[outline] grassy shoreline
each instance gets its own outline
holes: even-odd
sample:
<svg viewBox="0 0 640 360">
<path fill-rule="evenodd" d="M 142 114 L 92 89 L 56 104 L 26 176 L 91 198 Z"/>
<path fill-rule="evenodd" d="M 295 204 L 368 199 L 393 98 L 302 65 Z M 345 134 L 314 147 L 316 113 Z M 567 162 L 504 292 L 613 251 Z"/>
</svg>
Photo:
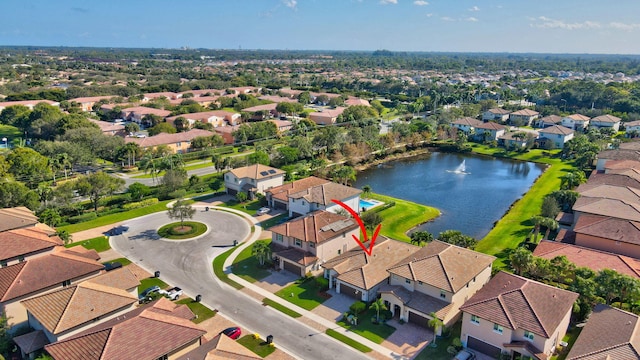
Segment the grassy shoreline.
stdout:
<svg viewBox="0 0 640 360">
<path fill-rule="evenodd" d="M 408 231 L 420 225 L 436 218 L 441 214 L 439 210 L 435 208 L 420 204 L 379 194 L 371 193 L 369 197 L 376 200 L 382 201 L 386 203 L 395 202 L 395 206 L 379 212 L 383 219 L 380 234 L 383 236 L 402 241 L 409 242 L 410 238 L 407 234 Z"/>
</svg>

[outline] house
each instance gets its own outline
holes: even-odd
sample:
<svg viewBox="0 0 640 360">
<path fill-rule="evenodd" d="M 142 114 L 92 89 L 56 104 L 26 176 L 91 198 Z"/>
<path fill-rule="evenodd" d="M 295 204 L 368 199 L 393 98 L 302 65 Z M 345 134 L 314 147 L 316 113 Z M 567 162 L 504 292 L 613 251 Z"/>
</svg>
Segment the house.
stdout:
<svg viewBox="0 0 640 360">
<path fill-rule="evenodd" d="M 360 211 L 360 194 L 363 192 L 359 189 L 331 182 L 326 182 L 297 192 L 293 192 L 288 195 L 288 208 L 290 217 L 301 216 L 317 210 L 324 210 L 332 212 L 337 212 L 344 208 L 337 204 L 331 200 L 339 200 L 359 213 Z"/>
<path fill-rule="evenodd" d="M 241 344 L 222 334 L 218 334 L 217 336 L 198 347 L 183 355 L 177 358 L 177 360 L 226 360 L 230 359 L 237 360 L 261 360 L 262 358 Z"/>
<path fill-rule="evenodd" d="M 575 293 L 501 271 L 495 275 L 492 279 L 460 308 L 463 313 L 462 319 L 461 340 L 464 346 L 495 358 L 503 353 L 510 354 L 512 358 L 548 359 L 562 340 L 567 330 L 574 304 L 579 295 Z"/>
<path fill-rule="evenodd" d="M 297 193 L 307 189 L 309 189 L 318 185 L 324 184 L 329 182 L 329 180 L 324 179 L 312 176 L 287 183 L 280 186 L 273 187 L 265 191 L 266 199 L 269 207 L 276 209 L 289 210 L 289 195 L 293 193 Z"/>
<path fill-rule="evenodd" d="M 538 112 L 533 110 L 527 109 L 522 109 L 509 114 L 509 124 L 516 126 L 530 126 L 534 120 L 538 118 L 539 114 Z"/>
<path fill-rule="evenodd" d="M 598 304 L 594 308 L 586 324 L 583 328 L 568 354 L 565 360 L 583 360 L 618 359 L 623 360 L 640 359 L 640 322 L 637 315 L 626 311 L 603 304 Z"/>
<path fill-rule="evenodd" d="M 350 106 L 354 106 L 358 105 L 370 107 L 371 106 L 369 102 L 369 101 L 355 97 L 351 97 L 351 95 L 346 101 L 345 99 L 345 104 L 347 107 Z"/>
<path fill-rule="evenodd" d="M 550 260 L 559 256 L 564 256 L 578 267 L 585 267 L 597 272 L 604 269 L 611 269 L 625 275 L 640 279 L 640 260 L 626 256 L 576 245 L 547 240 L 542 240 L 536 247 L 533 253 L 534 256 Z"/>
<path fill-rule="evenodd" d="M 11 106 L 20 105 L 25 106 L 31 110 L 38 104 L 41 103 L 45 103 L 49 105 L 59 107 L 59 102 L 55 102 L 50 100 L 25 100 L 21 101 L 18 101 L 0 102 L 0 111 L 4 110 L 7 107 Z"/>
<path fill-rule="evenodd" d="M 313 121 L 318 125 L 331 125 L 336 123 L 338 116 L 342 114 L 342 112 L 347 108 L 341 107 L 337 107 L 334 109 L 326 109 L 320 112 L 313 112 L 309 114 L 309 119 Z"/>
<path fill-rule="evenodd" d="M 90 122 L 98 126 L 104 135 L 115 136 L 119 136 L 123 137 L 127 135 L 124 124 L 122 123 L 116 123 L 91 119 L 89 119 Z"/>
<path fill-rule="evenodd" d="M 5 208 L 0 209 L 0 232 L 13 229 L 24 228 L 36 226 L 39 222 L 38 217 L 34 213 L 34 212 L 23 206 L 19 206 L 21 207 Z M 55 230 L 51 229 L 54 234 Z"/>
<path fill-rule="evenodd" d="M 619 131 L 620 123 L 621 123 L 621 119 L 615 116 L 607 114 L 608 115 L 601 115 L 594 118 L 590 120 L 589 124 L 589 128 L 595 128 L 600 129 L 607 128 L 615 130 L 616 132 Z"/>
<path fill-rule="evenodd" d="M 415 252 L 406 256 L 403 260 L 388 268 L 389 278 L 388 285 L 382 287 L 379 291 L 389 310 L 396 316 L 405 321 L 413 323 L 426 328 L 434 312 L 447 328 L 460 318 L 460 306 L 490 280 L 492 264 L 496 257 L 487 255 L 436 240 L 429 243 Z"/>
<path fill-rule="evenodd" d="M 279 117 L 280 113 L 276 110 L 277 104 L 273 103 L 271 104 L 267 104 L 250 107 L 243 109 L 244 112 L 251 113 L 252 115 L 251 120 L 263 120 L 270 117 Z"/>
<path fill-rule="evenodd" d="M 553 125 L 539 130 L 539 142 L 541 147 L 548 148 L 563 148 L 565 143 L 572 139 L 574 136 L 574 130 L 560 125 Z"/>
<path fill-rule="evenodd" d="M 147 93 L 143 94 L 143 97 L 142 102 L 148 102 L 152 100 L 161 98 L 165 98 L 169 100 L 173 100 L 182 98 L 183 94 L 182 93 L 166 92 L 157 92 L 155 93 Z"/>
<path fill-rule="evenodd" d="M 369 257 L 360 247 L 356 247 L 329 260 L 321 265 L 324 270 L 324 277 L 329 280 L 329 288 L 335 288 L 335 291 L 366 302 L 375 300 L 379 289 L 388 282 L 389 274 L 386 270 L 420 249 L 420 248 L 411 244 L 386 238 L 379 236 L 375 245 L 375 249 Z"/>
<path fill-rule="evenodd" d="M 524 148 L 529 144 L 533 145 L 533 143 L 539 136 L 538 132 L 534 131 L 527 131 L 523 130 L 521 131 L 509 131 L 498 137 L 498 144 L 505 147 L 510 149 L 515 148 Z"/>
<path fill-rule="evenodd" d="M 50 253 L 57 247 L 63 245 L 62 240 L 57 236 L 53 236 L 45 230 L 35 226 L 24 228 L 19 228 L 0 232 L 0 268 L 2 268 L 22 262 L 28 259 L 30 259 Z"/>
<path fill-rule="evenodd" d="M 206 331 L 191 321 L 195 316 L 191 310 L 185 305 L 178 305 L 165 298 L 161 298 L 155 302 L 131 311 L 81 332 L 69 338 L 45 346 L 46 352 L 56 360 L 99 360 L 106 359 L 139 360 L 176 359 L 201 345 L 201 340 Z"/>
<path fill-rule="evenodd" d="M 477 139 L 486 140 L 492 140 L 490 141 L 496 140 L 505 133 L 506 127 L 500 124 L 492 122 L 487 122 L 476 126 L 476 132 L 474 137 Z"/>
<path fill-rule="evenodd" d="M 585 131 L 589 124 L 590 118 L 584 115 L 578 114 L 573 114 L 568 116 L 563 117 L 561 121 L 561 125 L 567 128 L 578 131 Z"/>
<path fill-rule="evenodd" d="M 487 121 L 506 122 L 509 118 L 510 111 L 500 108 L 493 108 L 486 111 L 482 114 L 482 119 L 483 121 Z"/>
<path fill-rule="evenodd" d="M 239 129 L 240 125 L 235 125 L 237 126 L 225 126 L 214 128 L 215 133 L 219 135 L 223 138 L 224 142 L 225 145 L 233 144 L 235 143 L 235 139 L 233 133 Z"/>
<path fill-rule="evenodd" d="M 470 135 L 474 134 L 477 127 L 483 124 L 483 122 L 471 117 L 466 117 L 459 119 L 455 120 L 451 125 L 460 131 L 464 132 L 466 135 Z"/>
<path fill-rule="evenodd" d="M 636 160 L 610 160 L 605 163 L 604 168 L 604 174 L 612 172 L 610 171 L 623 170 L 623 171 L 630 170 L 640 170 L 640 161 Z"/>
<path fill-rule="evenodd" d="M 537 119 L 534 123 L 534 127 L 540 128 L 544 128 L 556 125 L 561 125 L 562 121 L 562 117 L 561 117 L 557 115 L 551 115 Z"/>
<path fill-rule="evenodd" d="M 77 98 L 69 99 L 69 103 L 75 103 L 79 104 L 83 112 L 89 112 L 93 111 L 93 106 L 97 103 L 104 100 L 110 101 L 114 96 L 95 96 L 93 97 L 81 97 Z"/>
<path fill-rule="evenodd" d="M 212 137 L 215 133 L 206 130 L 198 129 L 192 129 L 185 132 L 173 133 L 175 134 L 161 133 L 154 136 L 141 138 L 135 137 L 127 137 L 124 139 L 125 143 L 136 143 L 143 149 L 153 149 L 161 145 L 166 145 L 170 149 L 172 153 L 186 153 L 192 150 L 191 145 L 192 140 L 197 137 Z"/>
<path fill-rule="evenodd" d="M 260 164 L 256 164 L 231 170 L 224 175 L 224 181 L 227 194 L 235 195 L 240 192 L 245 192 L 251 199 L 257 193 L 264 194 L 266 190 L 283 184 L 285 172 L 279 169 Z"/>
<path fill-rule="evenodd" d="M 198 122 L 211 124 L 215 127 L 238 125 L 241 121 L 241 114 L 222 110 L 203 112 L 183 114 L 166 118 L 167 122 L 174 123 L 177 118 L 181 117 L 187 120 L 189 126 L 192 126 Z"/>
<path fill-rule="evenodd" d="M 625 186 L 629 187 L 640 188 L 640 170 L 632 169 L 627 169 L 625 170 L 610 170 L 605 173 L 599 173 L 594 171 L 591 175 L 588 180 L 589 184 L 608 184 L 616 186 Z"/>
<path fill-rule="evenodd" d="M 575 245 L 632 257 L 636 258 L 640 258 L 640 221 L 613 217 L 605 215 L 585 214 L 581 214 L 576 220 L 572 230 L 575 234 Z"/>
<path fill-rule="evenodd" d="M 231 90 L 231 94 L 257 94 L 261 92 L 263 88 L 257 87 L 249 86 L 246 86 L 242 87 L 233 87 L 226 90 Z"/>
<path fill-rule="evenodd" d="M 267 121 L 274 123 L 279 133 L 282 133 L 291 130 L 293 126 L 293 122 L 286 120 L 278 120 L 272 119 Z"/>
<path fill-rule="evenodd" d="M 283 97 L 275 95 L 264 95 L 259 97 L 260 100 L 263 100 L 270 101 L 276 104 L 276 105 L 283 102 L 292 103 L 298 103 L 298 100 L 294 98 L 288 97 Z"/>
<path fill-rule="evenodd" d="M 621 144 L 620 148 L 616 149 L 603 150 L 598 153 L 596 166 L 596 170 L 600 171 L 604 170 L 605 165 L 608 161 L 617 160 L 627 160 L 640 161 L 640 150 L 633 148 L 626 148 Z M 624 145 L 631 145 L 636 143 L 634 142 Z"/>
<path fill-rule="evenodd" d="M 632 121 L 624 123 L 625 130 L 627 137 L 637 137 L 640 133 L 640 120 L 634 120 L 636 121 Z"/>
<path fill-rule="evenodd" d="M 157 109 L 148 107 L 141 106 L 131 107 L 122 109 L 121 113 L 123 119 L 135 122 L 142 125 L 142 120 L 145 116 L 150 115 L 154 115 L 159 117 L 163 119 L 169 116 L 171 112 L 167 110 Z"/>
<path fill-rule="evenodd" d="M 351 218 L 326 211 L 317 211 L 272 227 L 268 229 L 272 234 L 272 248 L 276 263 L 279 268 L 292 272 L 297 275 L 303 276 L 309 272 L 316 272 L 321 264 L 332 258 L 348 251 L 358 246 L 353 239 L 354 235 L 359 236 L 359 225 Z"/>
</svg>

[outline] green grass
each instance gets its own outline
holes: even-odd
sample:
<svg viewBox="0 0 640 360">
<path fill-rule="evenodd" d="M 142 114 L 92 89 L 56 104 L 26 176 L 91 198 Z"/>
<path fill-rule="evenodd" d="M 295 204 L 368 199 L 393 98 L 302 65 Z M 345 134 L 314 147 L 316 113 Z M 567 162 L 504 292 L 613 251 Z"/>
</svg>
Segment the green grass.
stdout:
<svg viewBox="0 0 640 360">
<path fill-rule="evenodd" d="M 215 316 L 217 312 L 214 311 L 208 308 L 201 303 L 197 302 L 190 298 L 186 298 L 176 301 L 177 304 L 186 304 L 189 308 L 197 317 L 191 321 L 197 324 L 202 322 Z"/>
<path fill-rule="evenodd" d="M 234 261 L 233 266 L 233 273 L 247 281 L 253 283 L 270 275 L 270 272 L 266 269 L 272 266 L 270 262 L 266 262 L 264 266 L 260 265 L 256 257 L 252 255 L 252 248 L 250 245 L 238 255 Z M 267 239 L 265 240 L 257 240 L 269 244 L 270 244 L 272 239 Z"/>
<path fill-rule="evenodd" d="M 552 356 L 550 360 L 564 360 L 567 356 L 572 347 L 576 341 L 581 332 L 583 328 L 572 326 L 569 330 L 565 335 L 562 340 L 563 341 L 568 343 L 567 347 L 561 351 L 559 355 Z"/>
<path fill-rule="evenodd" d="M 461 322 L 459 321 L 453 325 L 450 336 L 446 338 L 437 338 L 436 343 L 437 347 L 431 347 L 429 346 L 425 347 L 415 359 L 418 360 L 451 360 L 454 355 L 448 354 L 447 349 L 452 343 L 454 338 L 459 338 L 461 334 Z"/>
<path fill-rule="evenodd" d="M 138 294 L 139 294 L 146 289 L 153 286 L 158 286 L 162 289 L 166 289 L 169 285 L 164 282 L 158 278 L 152 277 L 153 278 L 148 278 L 140 280 L 141 284 L 138 287 Z"/>
<path fill-rule="evenodd" d="M 213 266 L 214 274 L 222 281 L 235 288 L 239 290 L 244 288 L 242 285 L 230 279 L 229 279 L 228 275 L 224 272 L 223 266 L 225 261 L 235 249 L 235 247 L 230 249 L 222 254 L 216 257 L 213 261 Z"/>
<path fill-rule="evenodd" d="M 435 208 L 422 205 L 412 202 L 372 193 L 369 197 L 387 203 L 394 201 L 397 205 L 379 212 L 383 219 L 380 234 L 393 239 L 409 242 L 410 238 L 407 234 L 408 231 L 417 226 L 433 219 L 440 215 L 440 211 Z"/>
<path fill-rule="evenodd" d="M 265 341 L 259 338 L 257 339 L 252 335 L 246 335 L 237 340 L 237 342 L 245 347 L 254 353 L 262 358 L 264 358 L 268 356 L 274 352 L 276 348 L 268 345 Z"/>
<path fill-rule="evenodd" d="M 279 224 L 288 218 L 288 213 L 284 213 L 277 216 L 271 218 L 267 220 L 261 222 L 260 225 L 263 229 L 267 229 L 271 227 Z"/>
<path fill-rule="evenodd" d="M 279 303 L 265 297 L 262 301 L 263 304 L 271 307 L 289 316 L 294 318 L 298 318 L 302 316 L 301 314 L 284 306 Z"/>
<path fill-rule="evenodd" d="M 239 203 L 234 199 L 226 202 L 223 206 L 240 211 L 244 212 L 252 216 L 254 216 L 259 208 L 263 206 L 260 201 L 261 200 L 247 201 L 243 203 Z"/>
<path fill-rule="evenodd" d="M 119 258 L 115 259 L 105 262 L 103 262 L 103 264 L 117 262 L 119 262 L 124 266 L 131 264 L 131 262 L 129 259 L 122 257 L 124 258 Z"/>
<path fill-rule="evenodd" d="M 57 230 L 65 230 L 72 234 L 81 231 L 91 229 L 96 227 L 108 225 L 134 218 L 150 214 L 167 210 L 167 204 L 173 200 L 166 200 L 154 205 L 113 214 L 102 216 L 92 220 L 76 224 L 58 227 Z"/>
<path fill-rule="evenodd" d="M 210 162 L 207 162 L 203 163 L 198 163 L 190 165 L 188 164 L 184 166 L 184 170 L 187 171 L 199 169 L 204 168 L 211 167 L 214 165 Z M 153 178 L 153 175 L 150 173 L 146 173 L 148 174 L 144 174 L 132 176 L 132 178 L 136 179 L 140 179 Z M 165 171 L 161 171 L 160 173 L 156 174 L 156 178 L 160 179 L 161 177 L 165 175 Z"/>
<path fill-rule="evenodd" d="M 179 231 L 177 228 L 181 226 L 181 222 L 176 222 L 165 225 L 161 227 L 158 231 L 158 233 L 161 237 L 169 239 L 176 240 L 190 239 L 200 235 L 207 231 L 207 226 L 203 223 L 191 221 L 184 221 L 183 226 L 191 228 L 188 231 L 184 232 Z"/>
<path fill-rule="evenodd" d="M 68 248 L 82 245 L 84 247 L 88 249 L 93 249 L 98 252 L 102 252 L 111 249 L 109 242 L 109 238 L 105 236 L 101 236 L 85 240 L 79 241 L 65 245 Z"/>
<path fill-rule="evenodd" d="M 291 284 L 275 293 L 278 296 L 302 308 L 310 311 L 319 305 L 323 303 L 326 299 L 322 297 L 318 294 L 318 286 L 313 278 L 304 282 Z"/>
<path fill-rule="evenodd" d="M 357 325 L 353 325 L 341 320 L 336 323 L 352 332 L 357 334 L 378 344 L 380 344 L 396 330 L 395 328 L 385 324 L 374 324 L 371 319 L 376 316 L 376 311 L 370 309 L 358 315 L 358 320 Z"/>
<path fill-rule="evenodd" d="M 326 334 L 343 343 L 359 351 L 364 353 L 371 352 L 372 349 L 346 336 L 332 329 L 327 329 Z"/>
</svg>

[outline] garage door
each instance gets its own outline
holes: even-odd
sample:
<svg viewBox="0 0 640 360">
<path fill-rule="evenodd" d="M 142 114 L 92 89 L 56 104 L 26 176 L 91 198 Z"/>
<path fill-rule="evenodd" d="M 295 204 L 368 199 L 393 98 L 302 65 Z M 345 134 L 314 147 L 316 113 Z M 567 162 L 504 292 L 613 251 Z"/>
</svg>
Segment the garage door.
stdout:
<svg viewBox="0 0 640 360">
<path fill-rule="evenodd" d="M 230 195 L 235 196 L 237 194 L 237 190 L 229 188 L 227 188 L 227 193 Z"/>
<path fill-rule="evenodd" d="M 285 261 L 283 262 L 285 271 L 289 271 L 297 275 L 298 276 L 302 276 L 301 273 L 301 268 L 295 264 L 290 262 Z"/>
<path fill-rule="evenodd" d="M 495 358 L 499 357 L 501 353 L 501 349 L 497 347 L 482 341 L 476 338 L 469 336 L 468 338 L 467 347 Z"/>
<path fill-rule="evenodd" d="M 429 319 L 419 314 L 409 311 L 408 322 L 411 323 L 416 324 L 422 327 L 428 327 L 428 323 Z"/>
<path fill-rule="evenodd" d="M 278 201 L 273 201 L 273 206 L 275 209 L 286 210 L 287 210 L 287 206 L 288 204 Z"/>
<path fill-rule="evenodd" d="M 361 293 L 359 290 L 344 283 L 340 283 L 340 294 L 344 294 L 357 299 L 359 300 L 361 297 Z"/>
</svg>

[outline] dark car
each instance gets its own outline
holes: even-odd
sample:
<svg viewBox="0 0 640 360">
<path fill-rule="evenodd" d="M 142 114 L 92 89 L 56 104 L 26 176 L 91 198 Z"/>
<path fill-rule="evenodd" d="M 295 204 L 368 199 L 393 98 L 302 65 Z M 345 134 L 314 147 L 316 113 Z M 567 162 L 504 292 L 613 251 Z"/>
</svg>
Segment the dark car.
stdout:
<svg viewBox="0 0 640 360">
<path fill-rule="evenodd" d="M 153 293 L 158 292 L 161 290 L 159 286 L 156 285 L 148 288 L 142 291 L 139 295 L 139 299 L 140 301 L 144 301 L 146 297 Z"/>
<path fill-rule="evenodd" d="M 224 334 L 232 339 L 236 340 L 237 339 L 241 336 L 241 328 L 239 327 L 231 327 L 226 329 L 225 329 L 220 333 L 223 334 Z"/>
<path fill-rule="evenodd" d="M 104 264 L 104 270 L 109 271 L 117 269 L 122 267 L 123 266 L 122 263 L 118 262 L 110 262 Z"/>
<path fill-rule="evenodd" d="M 476 358 L 476 356 L 474 353 L 467 349 L 464 349 L 459 351 L 454 358 L 454 360 L 472 360 Z"/>
</svg>

